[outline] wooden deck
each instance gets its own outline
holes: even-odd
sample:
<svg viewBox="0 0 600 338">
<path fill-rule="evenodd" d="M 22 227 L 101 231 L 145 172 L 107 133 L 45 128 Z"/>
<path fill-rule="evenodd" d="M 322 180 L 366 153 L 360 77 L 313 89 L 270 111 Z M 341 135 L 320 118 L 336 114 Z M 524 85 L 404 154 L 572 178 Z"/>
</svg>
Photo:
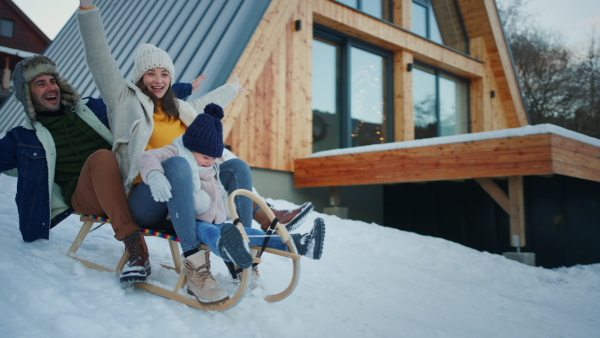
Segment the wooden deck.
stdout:
<svg viewBox="0 0 600 338">
<path fill-rule="evenodd" d="M 574 139 L 550 133 L 511 137 L 398 149 L 302 159 L 295 160 L 294 183 L 295 188 L 378 184 L 446 180 L 516 176 L 558 174 L 600 182 L 600 148 Z"/>
</svg>

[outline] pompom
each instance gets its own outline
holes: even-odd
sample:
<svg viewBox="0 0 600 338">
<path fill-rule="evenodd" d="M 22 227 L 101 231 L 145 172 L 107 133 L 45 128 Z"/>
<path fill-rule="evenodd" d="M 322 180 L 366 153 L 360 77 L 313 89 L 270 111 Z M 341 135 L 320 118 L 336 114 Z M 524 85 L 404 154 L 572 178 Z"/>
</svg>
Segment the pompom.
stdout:
<svg viewBox="0 0 600 338">
<path fill-rule="evenodd" d="M 212 116 L 220 120 L 224 117 L 224 113 L 222 108 L 218 105 L 213 103 L 209 103 L 204 109 L 204 113 Z"/>
</svg>

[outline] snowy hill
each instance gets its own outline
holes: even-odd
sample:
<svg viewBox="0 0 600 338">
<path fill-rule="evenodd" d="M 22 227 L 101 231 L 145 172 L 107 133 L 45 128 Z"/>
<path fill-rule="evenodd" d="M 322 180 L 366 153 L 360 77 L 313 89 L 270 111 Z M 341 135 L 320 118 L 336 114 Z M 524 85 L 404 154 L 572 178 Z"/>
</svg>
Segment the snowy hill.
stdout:
<svg viewBox="0 0 600 338">
<path fill-rule="evenodd" d="M 52 230 L 50 241 L 23 242 L 19 233 L 15 202 L 16 179 L 0 174 L 0 254 L 0 337 L 340 337 L 600 337 L 600 264 L 550 270 L 521 264 L 496 255 L 476 251 L 448 241 L 361 222 L 346 220 L 313 212 L 299 231 L 306 232 L 315 217 L 324 217 L 327 227 L 324 256 L 321 261 L 302 260 L 301 278 L 298 287 L 290 297 L 278 303 L 268 303 L 261 298 L 262 288 L 257 288 L 236 307 L 221 313 L 203 312 L 137 289 L 122 289 L 116 276 L 110 273 L 91 270 L 65 255 L 81 224 L 75 215 Z M 115 240 L 109 226 L 105 226 L 89 235 L 77 255 L 105 265 L 116 265 L 124 246 Z M 160 282 L 175 281 L 176 275 L 158 265 L 171 259 L 165 240 L 153 238 L 148 240 L 153 268 L 151 279 Z M 290 264 L 280 258 L 260 265 L 265 287 L 275 288 L 288 282 Z M 218 280 L 228 284 L 227 272 L 218 258 L 213 258 L 213 270 Z M 278 206 L 290 206 L 289 201 L 272 201 Z"/>
</svg>

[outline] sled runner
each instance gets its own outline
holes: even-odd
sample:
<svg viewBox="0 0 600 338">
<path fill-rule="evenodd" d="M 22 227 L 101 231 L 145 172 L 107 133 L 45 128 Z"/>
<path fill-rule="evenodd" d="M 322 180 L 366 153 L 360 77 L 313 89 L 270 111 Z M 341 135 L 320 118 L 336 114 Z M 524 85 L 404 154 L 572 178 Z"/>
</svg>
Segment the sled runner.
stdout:
<svg viewBox="0 0 600 338">
<path fill-rule="evenodd" d="M 273 302 L 283 300 L 293 292 L 298 283 L 300 271 L 300 257 L 288 231 L 279 221 L 264 201 L 257 195 L 247 190 L 238 189 L 229 196 L 228 204 L 232 219 L 245 240 L 249 241 L 248 237 L 235 209 L 234 198 L 239 195 L 252 199 L 263 208 L 272 223 L 265 236 L 263 246 L 249 248 L 258 250 L 257 257 L 253 257 L 254 264 L 260 264 L 263 252 L 291 259 L 293 270 L 291 281 L 284 290 L 278 293 L 269 294 L 264 298 L 269 302 Z M 145 236 L 155 236 L 163 238 L 168 241 L 173 261 L 173 266 L 161 264 L 162 266 L 179 274 L 179 278 L 172 290 L 147 282 L 134 282 L 133 286 L 179 302 L 198 309 L 210 311 L 224 311 L 236 305 L 244 296 L 249 288 L 250 283 L 252 266 L 242 270 L 240 281 L 236 292 L 227 299 L 219 303 L 213 304 L 202 303 L 194 298 L 179 292 L 185 287 L 187 277 L 182 271 L 178 238 L 174 235 L 163 232 L 141 228 L 141 234 Z M 127 251 L 124 252 L 116 267 L 112 269 L 81 258 L 75 255 L 81 245 L 95 223 L 101 223 L 98 227 L 105 223 L 110 223 L 110 219 L 98 216 L 78 213 L 83 224 L 67 253 L 68 256 L 83 263 L 86 267 L 102 271 L 114 272 L 118 276 L 127 259 Z M 289 252 L 266 247 L 270 236 L 279 236 L 287 246 Z M 202 249 L 210 251 L 206 246 L 202 245 Z M 232 276 L 236 275 L 232 270 L 230 266 Z"/>
</svg>

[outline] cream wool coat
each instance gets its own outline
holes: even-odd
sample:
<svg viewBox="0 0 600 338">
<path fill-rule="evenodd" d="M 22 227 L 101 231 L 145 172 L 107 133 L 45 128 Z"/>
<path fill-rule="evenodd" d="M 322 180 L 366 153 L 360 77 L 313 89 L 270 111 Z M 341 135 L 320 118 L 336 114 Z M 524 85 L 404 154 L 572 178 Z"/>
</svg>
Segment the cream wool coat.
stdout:
<svg viewBox="0 0 600 338">
<path fill-rule="evenodd" d="M 134 84 L 124 78 L 110 51 L 99 10 L 98 7 L 83 11 L 78 11 L 78 20 L 80 32 L 84 43 L 87 63 L 97 86 L 107 106 L 109 121 L 114 139 L 112 151 L 116 156 L 120 169 L 124 187 L 126 192 L 130 191 L 132 183 L 139 173 L 138 166 L 138 159 L 145 150 L 154 128 L 153 114 L 154 110 L 154 105 L 151 99 L 146 95 Z M 207 104 L 214 103 L 224 107 L 232 101 L 237 95 L 237 89 L 231 84 L 226 84 L 191 102 L 178 100 L 181 121 L 187 126 L 191 124 L 196 116 L 201 113 Z"/>
</svg>

